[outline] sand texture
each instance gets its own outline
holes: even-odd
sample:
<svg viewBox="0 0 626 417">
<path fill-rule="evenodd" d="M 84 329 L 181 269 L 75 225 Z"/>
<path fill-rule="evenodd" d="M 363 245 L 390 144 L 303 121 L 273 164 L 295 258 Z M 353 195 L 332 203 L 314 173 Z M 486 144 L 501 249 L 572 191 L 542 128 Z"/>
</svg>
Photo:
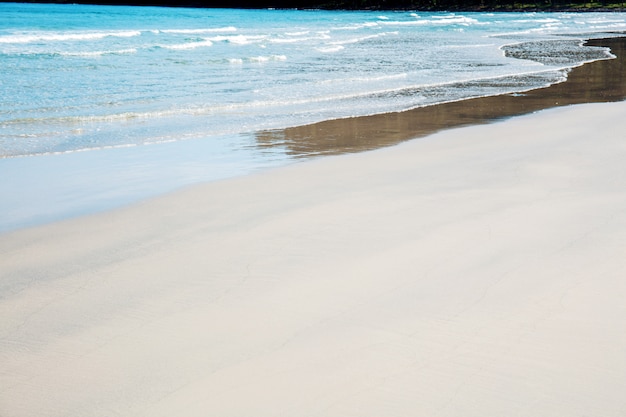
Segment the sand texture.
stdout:
<svg viewBox="0 0 626 417">
<path fill-rule="evenodd" d="M 236 179 L 201 185 L 124 209 L 0 235 L 0 417 L 69 416 L 358 417 L 626 416 L 626 102 L 554 109 L 493 124 L 450 130 L 386 149 L 319 159 Z"/>
</svg>

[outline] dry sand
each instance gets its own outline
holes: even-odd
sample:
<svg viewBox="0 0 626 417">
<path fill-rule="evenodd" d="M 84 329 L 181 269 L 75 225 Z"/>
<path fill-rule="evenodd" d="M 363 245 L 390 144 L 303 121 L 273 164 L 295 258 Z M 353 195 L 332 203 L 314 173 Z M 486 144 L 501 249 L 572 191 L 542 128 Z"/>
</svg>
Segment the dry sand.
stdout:
<svg viewBox="0 0 626 417">
<path fill-rule="evenodd" d="M 333 417 L 337 416 L 626 417 L 626 102 L 554 109 L 489 125 L 450 130 L 383 150 L 321 159 L 242 178 L 203 185 L 120 210 L 0 236 L 0 417 L 69 416 Z"/>
</svg>

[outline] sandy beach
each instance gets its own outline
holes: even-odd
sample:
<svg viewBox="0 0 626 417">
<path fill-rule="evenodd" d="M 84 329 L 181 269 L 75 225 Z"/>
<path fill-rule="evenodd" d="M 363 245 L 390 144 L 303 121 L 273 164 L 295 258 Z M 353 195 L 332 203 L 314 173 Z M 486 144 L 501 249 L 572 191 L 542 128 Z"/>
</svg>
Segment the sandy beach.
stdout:
<svg viewBox="0 0 626 417">
<path fill-rule="evenodd" d="M 9 417 L 66 416 L 299 416 L 582 416 L 623 417 L 626 413 L 626 172 L 626 102 L 590 104 L 553 109 L 492 124 L 454 129 L 381 150 L 324 158 L 245 177 L 200 185 L 118 210 L 0 235 L 0 415 Z"/>
<path fill-rule="evenodd" d="M 608 49 L 616 58 L 599 60 L 570 69 L 565 82 L 514 94 L 487 95 L 402 111 L 347 118 L 332 119 L 287 128 L 251 131 L 245 133 L 229 145 L 234 138 L 183 140 L 149 146 L 135 146 L 15 158 L 0 158 L 0 175 L 7 180 L 0 183 L 0 234 L 10 231 L 120 207 L 191 185 L 243 175 L 313 157 L 359 152 L 393 145 L 448 129 L 487 123 L 555 107 L 596 102 L 618 102 L 626 99 L 626 37 L 611 37 L 584 41 L 585 47 Z M 492 80 L 479 84 L 489 90 Z"/>
</svg>

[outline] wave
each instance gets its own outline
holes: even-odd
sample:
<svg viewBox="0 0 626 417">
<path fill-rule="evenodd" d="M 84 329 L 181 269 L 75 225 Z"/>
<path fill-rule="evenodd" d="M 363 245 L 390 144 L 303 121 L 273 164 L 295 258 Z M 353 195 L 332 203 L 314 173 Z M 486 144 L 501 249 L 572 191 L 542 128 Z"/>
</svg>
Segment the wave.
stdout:
<svg viewBox="0 0 626 417">
<path fill-rule="evenodd" d="M 205 105 L 141 112 L 129 112 L 99 115 L 31 118 L 22 118 L 7 120 L 0 123 L 1 128 L 23 125 L 62 126 L 72 126 L 103 123 L 184 116 L 199 116 L 214 115 L 235 110 L 299 105 L 311 103 L 328 102 L 366 97 L 373 97 L 407 95 L 402 93 L 410 91 L 412 95 L 416 91 L 464 84 L 481 83 L 490 83 L 512 79 L 535 77 L 543 80 L 547 74 L 553 79 L 556 74 L 559 82 L 564 81 L 566 77 L 562 71 L 553 69 L 495 76 L 478 77 L 465 80 L 456 80 L 447 82 L 400 86 L 361 91 L 355 91 L 317 95 L 300 98 L 252 101 L 228 104 Z M 406 73 L 373 77 L 348 78 L 349 82 L 368 82 L 408 78 Z M 266 62 L 271 60 L 284 61 L 286 56 L 260 56 L 248 58 L 252 62 Z M 337 83 L 342 84 L 345 80 L 336 79 L 320 81 L 316 85 Z M 537 88 L 534 84 L 531 88 Z M 518 85 L 515 89 L 520 90 Z"/>
<path fill-rule="evenodd" d="M 489 25 L 489 22 L 481 22 L 476 19 L 464 16 L 454 16 L 434 16 L 429 19 L 421 19 L 417 16 L 415 16 L 415 20 L 393 20 L 395 21 L 388 20 L 379 22 L 380 25 L 387 26 L 409 26 L 432 25 L 442 26 L 445 25 L 459 25 L 463 26 L 478 25 Z"/>
<path fill-rule="evenodd" d="M 338 52 L 346 48 L 340 45 L 331 45 L 333 46 L 316 47 L 315 50 L 316 50 L 323 53 L 331 53 Z"/>
<path fill-rule="evenodd" d="M 357 43 L 368 40 L 373 39 L 374 39 L 386 36 L 393 34 L 397 34 L 399 32 L 384 32 L 386 33 L 381 33 L 372 35 L 368 35 L 360 37 L 330 42 L 327 44 L 332 45 L 344 45 Z"/>
<path fill-rule="evenodd" d="M 353 114 L 348 109 L 354 109 L 354 104 L 364 100 L 370 101 L 383 100 L 386 111 L 401 110 L 432 105 L 444 102 L 459 101 L 475 97 L 502 94 L 504 89 L 511 93 L 526 91 L 519 86 L 524 83 L 521 78 L 523 74 L 429 85 L 411 86 L 396 88 L 383 88 L 372 91 L 355 91 L 310 97 L 275 100 L 265 100 L 225 105 L 204 106 L 148 112 L 133 112 L 95 116 L 85 116 L 16 120 L 0 124 L 3 128 L 8 125 L 23 124 L 44 126 L 48 129 L 67 130 L 58 134 L 64 135 L 70 131 L 80 133 L 85 126 L 94 123 L 99 131 L 101 123 L 114 123 L 173 117 L 218 116 L 222 113 L 266 111 L 272 112 L 271 108 L 285 107 L 290 109 L 291 120 L 299 124 L 312 121 L 308 119 L 304 120 L 297 119 L 297 115 L 309 115 L 308 105 L 312 103 L 327 103 L 325 107 L 341 108 L 349 112 L 341 111 L 334 116 L 327 114 L 322 118 L 339 118 L 378 113 L 377 108 L 373 107 L 370 112 L 359 109 Z M 54 150 L 47 144 L 41 144 L 43 148 L 24 153 L 24 149 L 5 154 L 0 157 L 13 157 L 27 154 L 66 153 L 94 149 L 103 149 L 189 139 L 185 135 L 177 134 L 168 138 L 159 135 L 139 138 L 134 143 L 101 143 L 95 147 L 87 136 L 86 141 L 75 142 L 75 149 Z M 537 77 L 533 86 L 526 89 L 549 85 L 566 80 L 566 72 L 561 73 L 560 79 L 554 71 L 547 72 L 553 75 L 545 78 L 539 73 L 528 73 L 529 77 Z M 401 104 L 401 108 L 395 108 L 386 103 L 388 99 L 403 98 L 411 98 L 410 102 Z M 502 81 L 500 87 L 495 87 L 495 91 L 485 93 L 481 87 L 498 85 L 498 80 Z M 464 92 L 460 95 L 448 95 L 449 91 Z M 205 132 L 194 132 L 199 137 L 205 137 Z M 218 129 L 215 133 L 225 133 Z"/>
<path fill-rule="evenodd" d="M 98 51 L 76 52 L 61 52 L 57 55 L 72 57 L 97 57 L 109 55 L 124 55 L 137 53 L 137 49 L 133 48 L 127 48 L 129 49 L 115 50 Z"/>
<path fill-rule="evenodd" d="M 141 35 L 141 31 L 133 30 L 125 30 L 127 31 L 93 32 L 51 32 L 37 33 L 17 34 L 0 36 L 0 43 L 9 44 L 25 44 L 44 41 L 52 42 L 59 41 L 72 41 L 95 40 L 110 37 L 116 37 L 127 38 Z"/>
<path fill-rule="evenodd" d="M 353 25 L 337 27 L 333 28 L 333 30 L 357 30 L 365 28 L 371 28 L 379 26 L 379 22 L 363 22 L 365 23 L 353 24 Z M 382 21 L 381 21 L 380 23 L 387 23 Z"/>
<path fill-rule="evenodd" d="M 218 36 L 207 38 L 207 40 L 214 42 L 222 42 L 243 45 L 254 43 L 257 43 L 267 38 L 265 35 L 255 35 L 251 36 L 239 35 L 232 36 Z"/>
<path fill-rule="evenodd" d="M 518 19 L 513 21 L 513 23 L 551 23 L 560 22 L 560 20 L 551 18 L 547 18 L 543 19 Z"/>
<path fill-rule="evenodd" d="M 228 63 L 234 65 L 240 65 L 246 63 L 263 63 L 273 61 L 287 61 L 287 55 L 270 55 L 268 56 L 257 56 L 242 58 L 227 58 L 223 60 L 217 62 Z"/>
<path fill-rule="evenodd" d="M 198 34 L 219 33 L 236 32 L 237 28 L 233 26 L 226 26 L 228 27 L 212 28 L 186 29 L 168 29 L 155 31 L 156 33 L 179 34 Z"/>
<path fill-rule="evenodd" d="M 505 55 L 504 56 L 536 62 L 544 65 L 562 68 L 570 68 L 582 65 L 590 62 L 615 58 L 609 48 L 585 46 L 583 41 L 577 40 L 549 40 L 545 41 L 533 41 L 516 43 L 505 45 L 501 48 Z"/>
<path fill-rule="evenodd" d="M 259 63 L 271 61 L 286 61 L 287 57 L 284 55 L 272 55 L 270 56 L 261 56 L 251 57 L 247 59 L 251 62 L 255 62 Z"/>
<path fill-rule="evenodd" d="M 135 54 L 139 51 L 135 48 L 125 48 L 127 49 L 111 50 L 79 51 L 1 51 L 0 56 L 26 57 L 31 58 L 53 58 L 60 57 L 83 58 L 96 58 L 104 56 L 125 55 Z"/>
<path fill-rule="evenodd" d="M 330 39 L 331 37 L 326 33 L 318 33 L 317 36 L 299 37 L 294 37 L 298 35 L 288 35 L 293 37 L 281 38 L 273 38 L 269 39 L 269 43 L 282 44 L 297 43 L 311 41 L 316 41 Z"/>
<path fill-rule="evenodd" d="M 413 20 L 409 21 L 386 21 L 380 22 L 381 25 L 388 26 L 414 26 L 427 25 L 432 23 L 432 21 L 428 20 Z"/>
<path fill-rule="evenodd" d="M 165 45 L 158 45 L 158 47 L 166 49 L 175 50 L 189 50 L 194 49 L 200 47 L 208 47 L 214 45 L 210 40 L 205 40 L 201 41 L 191 42 L 179 44 Z"/>
<path fill-rule="evenodd" d="M 449 15 L 451 16 L 433 16 L 431 21 L 436 22 L 448 24 L 479 24 L 480 22 L 476 19 L 464 16 Z"/>
</svg>

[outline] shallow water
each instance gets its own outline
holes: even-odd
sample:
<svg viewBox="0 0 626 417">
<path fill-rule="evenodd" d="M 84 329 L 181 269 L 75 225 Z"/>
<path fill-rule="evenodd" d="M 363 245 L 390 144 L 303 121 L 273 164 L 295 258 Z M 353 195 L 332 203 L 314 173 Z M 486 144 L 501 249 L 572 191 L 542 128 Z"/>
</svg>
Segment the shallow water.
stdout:
<svg viewBox="0 0 626 417">
<path fill-rule="evenodd" d="M 187 9 L 1 3 L 0 8 L 0 121 L 1 231 L 111 208 L 193 183 L 230 177 L 293 161 L 293 146 L 258 139 L 266 132 L 342 118 L 392 112 L 473 98 L 526 91 L 564 81 L 570 68 L 591 61 L 611 58 L 606 47 L 582 47 L 582 39 L 611 36 L 626 29 L 626 14 L 512 13 L 442 13 Z"/>
<path fill-rule="evenodd" d="M 281 128 L 330 119 L 395 111 L 464 98 L 527 90 L 564 80 L 564 68 L 608 56 L 605 50 L 580 47 L 580 36 L 561 36 L 579 33 L 626 30 L 626 14 L 475 14 L 267 10 L 184 9 L 69 5 L 4 4 L 0 4 L 0 76 L 3 92 L 0 101 L 0 156 L 17 156 L 158 143 L 198 138 L 229 143 L 217 147 L 244 147 L 239 135 L 270 128 Z"/>
</svg>

